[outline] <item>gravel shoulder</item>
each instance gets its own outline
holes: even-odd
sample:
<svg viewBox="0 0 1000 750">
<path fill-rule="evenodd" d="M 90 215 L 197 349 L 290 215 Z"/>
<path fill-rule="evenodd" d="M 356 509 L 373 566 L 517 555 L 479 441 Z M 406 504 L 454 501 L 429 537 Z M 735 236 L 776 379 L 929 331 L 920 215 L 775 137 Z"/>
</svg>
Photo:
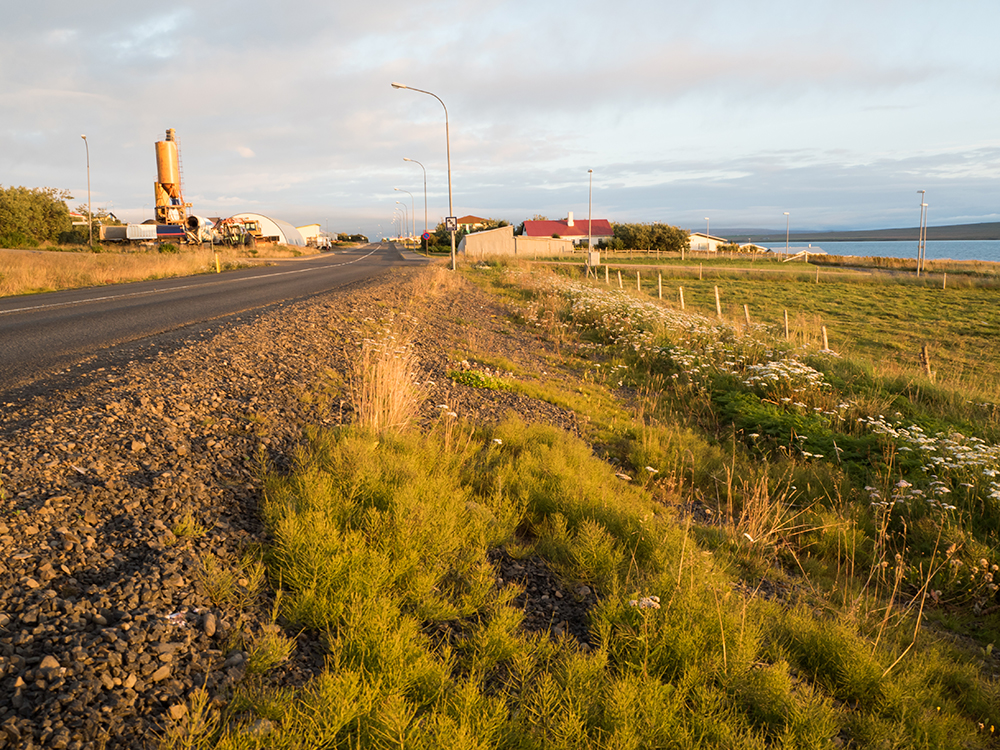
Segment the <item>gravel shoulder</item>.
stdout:
<svg viewBox="0 0 1000 750">
<path fill-rule="evenodd" d="M 247 654 L 241 647 L 246 635 L 271 627 L 267 591 L 247 610 L 220 602 L 218 580 L 232 573 L 236 594 L 253 586 L 248 554 L 265 541 L 256 513 L 261 465 L 287 468 L 305 427 L 351 421 L 347 370 L 364 328 L 404 311 L 415 319 L 414 344 L 430 385 L 422 417 L 431 421 L 442 403 L 472 422 L 498 421 L 511 412 L 576 431 L 573 413 L 512 393 L 471 389 L 448 380 L 459 352 L 470 348 L 497 353 L 527 372 L 545 371 L 545 345 L 507 321 L 509 310 L 464 279 L 443 279 L 438 268 L 397 270 L 340 292 L 218 321 L 96 356 L 84 364 L 18 390 L 0 394 L 0 748 L 155 748 L 155 732 L 171 719 L 185 715 L 189 693 L 202 686 L 220 698 L 245 676 Z M 301 633 L 293 659 L 268 676 L 276 684 L 301 684 L 322 667 L 322 651 L 316 637 Z M 559 585 L 543 567 L 530 562 L 525 571 L 498 555 L 498 575 L 515 578 L 529 574 L 539 598 Z M 527 619 L 582 634 L 578 613 L 567 611 Z"/>
</svg>

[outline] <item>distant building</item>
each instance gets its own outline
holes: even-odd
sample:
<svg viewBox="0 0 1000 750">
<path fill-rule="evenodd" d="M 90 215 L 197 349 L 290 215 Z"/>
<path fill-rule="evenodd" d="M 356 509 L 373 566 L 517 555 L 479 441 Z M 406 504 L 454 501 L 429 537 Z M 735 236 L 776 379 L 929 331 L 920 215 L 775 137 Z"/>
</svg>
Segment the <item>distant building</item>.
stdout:
<svg viewBox="0 0 1000 750">
<path fill-rule="evenodd" d="M 303 226 L 297 227 L 298 231 L 303 237 L 307 246 L 323 249 L 331 247 L 332 243 L 328 235 L 321 230 L 321 224 L 316 223 Z"/>
<path fill-rule="evenodd" d="M 555 237 L 568 240 L 575 243 L 586 242 L 589 236 L 594 244 L 602 240 L 610 240 L 613 236 L 613 230 L 609 221 L 605 219 L 584 220 L 576 221 L 571 211 L 566 221 L 534 220 L 525 220 L 524 225 L 524 236 L 531 238 Z"/>
<path fill-rule="evenodd" d="M 310 240 L 314 240 L 319 237 L 321 229 L 321 224 L 316 223 L 303 226 L 296 227 L 308 244 Z"/>
<path fill-rule="evenodd" d="M 472 232 L 486 227 L 488 219 L 472 215 L 468 215 L 463 217 L 458 218 L 457 222 L 458 226 L 458 231 Z"/>
<path fill-rule="evenodd" d="M 697 232 L 689 235 L 690 246 L 690 250 L 696 252 L 703 252 L 716 253 L 721 246 L 732 244 L 728 239 L 710 235 L 705 233 Z"/>
<path fill-rule="evenodd" d="M 567 239 L 555 239 L 550 236 L 536 237 L 514 236 L 514 227 L 508 226 L 468 234 L 461 241 L 457 249 L 457 253 L 467 258 L 494 256 L 517 256 L 529 258 L 559 256 L 573 253 L 573 243 Z"/>
</svg>

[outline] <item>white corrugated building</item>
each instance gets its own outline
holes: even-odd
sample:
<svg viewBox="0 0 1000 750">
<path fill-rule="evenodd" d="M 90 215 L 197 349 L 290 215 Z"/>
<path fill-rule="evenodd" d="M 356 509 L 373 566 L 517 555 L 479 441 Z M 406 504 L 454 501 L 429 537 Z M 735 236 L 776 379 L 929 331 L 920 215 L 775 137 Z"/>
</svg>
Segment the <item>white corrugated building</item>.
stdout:
<svg viewBox="0 0 1000 750">
<path fill-rule="evenodd" d="M 261 239 L 282 244 L 302 247 L 306 246 L 306 241 L 299 230 L 289 223 L 278 219 L 274 219 L 258 213 L 240 213 L 233 216 L 234 219 L 258 221 L 261 229 Z"/>
</svg>

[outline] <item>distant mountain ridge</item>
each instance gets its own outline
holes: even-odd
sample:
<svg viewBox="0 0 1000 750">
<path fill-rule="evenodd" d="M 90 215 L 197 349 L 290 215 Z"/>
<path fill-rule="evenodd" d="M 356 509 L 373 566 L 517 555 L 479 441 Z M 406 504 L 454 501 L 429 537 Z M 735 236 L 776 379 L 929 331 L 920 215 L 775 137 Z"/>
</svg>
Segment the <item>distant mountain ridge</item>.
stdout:
<svg viewBox="0 0 1000 750">
<path fill-rule="evenodd" d="M 844 241 L 886 241 L 899 240 L 916 241 L 918 237 L 918 227 L 844 231 L 798 231 L 789 233 L 789 241 L 801 242 Z M 950 240 L 1000 240 L 1000 222 L 990 222 L 927 227 L 927 240 L 945 241 Z M 751 229 L 742 228 L 726 229 L 717 230 L 715 234 L 741 242 L 749 241 L 758 242 L 783 242 L 786 237 L 785 230 Z"/>
</svg>

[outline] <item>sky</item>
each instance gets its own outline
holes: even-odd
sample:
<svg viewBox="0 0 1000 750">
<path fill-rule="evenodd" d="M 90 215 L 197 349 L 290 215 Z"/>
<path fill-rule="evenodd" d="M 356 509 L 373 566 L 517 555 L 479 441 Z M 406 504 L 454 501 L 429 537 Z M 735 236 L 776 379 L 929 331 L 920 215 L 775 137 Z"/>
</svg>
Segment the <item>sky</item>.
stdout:
<svg viewBox="0 0 1000 750">
<path fill-rule="evenodd" d="M 105 0 L 97 5 L 41 0 L 5 6 L 0 27 L 0 184 L 71 190 L 71 207 L 86 203 L 88 146 L 92 203 L 129 222 L 152 218 L 156 142 L 174 127 L 180 144 L 185 198 L 200 216 L 227 216 L 245 210 L 338 232 L 388 236 L 404 208 L 419 234 L 424 224 L 424 172 L 426 168 L 428 218 L 431 229 L 449 213 L 446 144 L 450 142 L 454 216 L 470 214 L 518 223 L 533 216 L 606 218 L 617 222 L 664 222 L 695 231 L 752 228 L 785 230 L 787 212 L 792 231 L 917 226 L 924 189 L 929 225 L 1000 221 L 1000 3 L 993 0 L 604 0 L 442 0 L 171 2 Z M 448 107 L 448 140 L 443 105 L 430 95 L 391 88 L 392 81 L 432 92 Z"/>
</svg>

